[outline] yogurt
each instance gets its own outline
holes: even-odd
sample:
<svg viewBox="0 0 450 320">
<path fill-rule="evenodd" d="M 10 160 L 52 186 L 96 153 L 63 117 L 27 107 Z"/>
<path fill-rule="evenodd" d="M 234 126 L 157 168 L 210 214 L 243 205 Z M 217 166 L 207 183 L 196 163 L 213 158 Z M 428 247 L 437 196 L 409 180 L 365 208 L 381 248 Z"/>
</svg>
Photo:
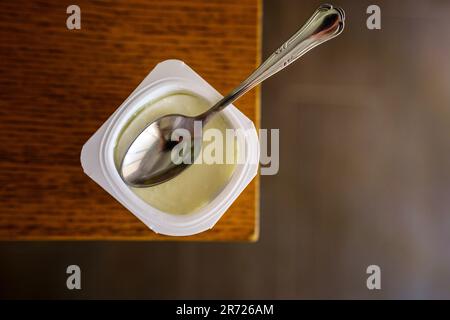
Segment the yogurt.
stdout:
<svg viewBox="0 0 450 320">
<path fill-rule="evenodd" d="M 139 188 L 129 187 L 132 191 L 147 203 L 162 211 L 173 214 L 186 214 L 194 212 L 206 205 L 220 192 L 230 179 L 235 169 L 235 163 L 194 164 L 194 163 L 177 176 L 163 183 L 151 187 Z M 118 138 L 114 155 L 114 160 L 118 171 L 122 159 L 126 151 L 132 142 L 147 125 L 162 116 L 169 114 L 181 114 L 189 116 L 198 115 L 211 107 L 209 102 L 197 95 L 187 92 L 176 92 L 150 102 L 141 107 L 124 127 Z M 218 114 L 207 123 L 203 129 L 205 131 L 212 128 L 219 130 L 225 138 L 227 129 L 231 130 L 232 126 L 222 115 Z M 222 142 L 223 148 L 222 154 L 232 153 L 237 156 L 238 143 L 231 143 Z M 203 141 L 202 150 L 209 142 Z"/>
<path fill-rule="evenodd" d="M 186 236 L 196 234 L 212 228 L 256 175 L 258 170 L 259 146 L 257 132 L 252 121 L 231 104 L 222 111 L 205 126 L 203 133 L 204 139 L 210 127 L 222 131 L 228 128 L 237 129 L 244 131 L 243 144 L 234 144 L 235 155 L 245 161 L 228 164 L 194 164 L 174 179 L 153 187 L 145 188 L 130 188 L 121 178 L 117 167 L 123 153 L 142 128 L 160 116 L 176 112 L 188 115 L 195 115 L 201 113 L 223 97 L 216 90 L 184 63 L 178 60 L 167 60 L 158 64 L 116 110 L 89 139 L 83 146 L 81 154 L 81 162 L 84 172 L 138 218 L 149 228 L 158 233 L 173 236 Z M 227 143 L 223 153 L 230 154 L 232 144 Z M 203 156 L 211 145 L 205 142 Z"/>
</svg>

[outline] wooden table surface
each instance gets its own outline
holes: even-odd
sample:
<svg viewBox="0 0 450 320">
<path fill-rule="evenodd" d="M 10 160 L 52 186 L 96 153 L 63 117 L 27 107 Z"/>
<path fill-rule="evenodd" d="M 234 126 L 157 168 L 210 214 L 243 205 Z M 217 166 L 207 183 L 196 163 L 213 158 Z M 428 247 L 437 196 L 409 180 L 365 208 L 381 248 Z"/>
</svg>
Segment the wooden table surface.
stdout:
<svg viewBox="0 0 450 320">
<path fill-rule="evenodd" d="M 260 62 L 261 20 L 261 0 L 196 0 L 76 1 L 81 10 L 81 30 L 67 30 L 66 25 L 68 3 L 57 1 L 19 1 L 5 0 L 0 2 L 0 146 L 0 240 L 175 240 L 252 241 L 258 238 L 258 177 L 251 183 L 212 230 L 190 237 L 167 237 L 155 234 L 84 174 L 81 167 L 79 158 L 82 145 L 122 102 L 159 61 L 174 58 L 183 60 L 222 93 L 226 93 L 247 76 Z M 235 105 L 259 126 L 259 91 L 255 90 L 238 101 Z"/>
</svg>

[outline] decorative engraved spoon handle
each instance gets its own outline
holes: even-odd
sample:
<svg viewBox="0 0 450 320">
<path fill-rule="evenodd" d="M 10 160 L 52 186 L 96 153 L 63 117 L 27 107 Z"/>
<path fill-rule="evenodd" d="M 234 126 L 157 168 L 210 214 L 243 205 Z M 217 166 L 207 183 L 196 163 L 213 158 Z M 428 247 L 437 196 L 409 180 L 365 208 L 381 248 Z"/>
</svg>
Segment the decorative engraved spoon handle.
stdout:
<svg viewBox="0 0 450 320">
<path fill-rule="evenodd" d="M 264 62 L 244 81 L 228 95 L 214 105 L 210 110 L 198 116 L 199 120 L 207 121 L 215 114 L 233 102 L 261 82 L 283 69 L 313 48 L 337 36 L 343 31 L 345 16 L 343 9 L 327 4 L 322 4 L 314 13 L 304 26 L 279 48 Z"/>
</svg>

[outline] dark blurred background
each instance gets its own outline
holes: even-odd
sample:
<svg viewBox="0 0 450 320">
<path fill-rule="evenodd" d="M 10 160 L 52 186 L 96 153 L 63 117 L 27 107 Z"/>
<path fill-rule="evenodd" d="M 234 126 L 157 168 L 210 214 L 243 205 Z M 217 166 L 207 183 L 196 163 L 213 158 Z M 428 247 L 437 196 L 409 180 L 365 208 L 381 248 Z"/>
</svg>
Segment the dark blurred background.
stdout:
<svg viewBox="0 0 450 320">
<path fill-rule="evenodd" d="M 315 50 L 281 73 L 264 83 L 262 91 L 262 128 L 280 128 L 280 172 L 274 176 L 263 176 L 261 180 L 261 234 L 258 243 L 68 242 L 0 242 L 0 298 L 357 298 L 450 298 L 450 43 L 447 38 L 450 31 L 450 1 L 376 1 L 381 8 L 382 29 L 370 31 L 366 27 L 366 8 L 373 2 L 340 0 L 338 4 L 347 11 L 347 28 L 339 39 Z M 264 4 L 263 59 L 270 54 L 297 29 L 318 5 L 319 1 L 265 0 Z M 65 286 L 65 266 L 78 263 L 82 270 L 82 291 L 68 291 Z M 372 264 L 380 265 L 382 273 L 382 290 L 369 291 L 366 287 L 366 267 Z"/>
</svg>

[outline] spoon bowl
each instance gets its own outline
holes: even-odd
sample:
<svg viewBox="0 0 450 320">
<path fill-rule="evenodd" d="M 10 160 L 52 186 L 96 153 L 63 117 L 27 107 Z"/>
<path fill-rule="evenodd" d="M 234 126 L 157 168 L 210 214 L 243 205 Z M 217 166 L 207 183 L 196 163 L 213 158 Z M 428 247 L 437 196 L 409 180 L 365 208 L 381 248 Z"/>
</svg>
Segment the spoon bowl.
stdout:
<svg viewBox="0 0 450 320">
<path fill-rule="evenodd" d="M 172 114 L 159 118 L 146 127 L 131 144 L 126 152 L 121 164 L 120 174 L 123 180 L 134 187 L 145 187 L 158 184 L 168 180 L 182 172 L 185 169 L 198 157 L 199 149 L 194 147 L 200 143 L 202 139 L 201 133 L 196 133 L 195 126 L 196 117 L 192 117 L 176 114 Z M 177 162 L 174 158 L 175 156 L 174 150 L 178 146 L 184 153 L 180 155 Z M 190 141 L 183 141 L 186 136 L 190 138 Z M 179 143 L 182 143 L 189 148 L 187 150 Z"/>
</svg>

